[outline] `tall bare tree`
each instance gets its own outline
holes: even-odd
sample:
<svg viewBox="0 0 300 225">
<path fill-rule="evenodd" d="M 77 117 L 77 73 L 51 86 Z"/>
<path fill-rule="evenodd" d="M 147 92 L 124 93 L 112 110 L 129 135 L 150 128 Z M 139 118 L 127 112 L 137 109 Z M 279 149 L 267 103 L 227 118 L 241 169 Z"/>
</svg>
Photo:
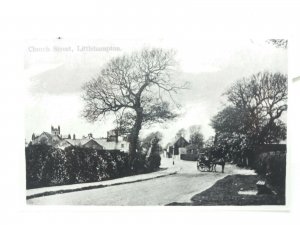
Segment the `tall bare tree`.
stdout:
<svg viewBox="0 0 300 225">
<path fill-rule="evenodd" d="M 229 154 L 227 155 L 236 162 L 241 162 L 245 159 L 253 159 L 253 150 L 255 145 L 263 144 L 276 143 L 286 138 L 286 126 L 281 119 L 282 115 L 287 109 L 287 75 L 276 73 L 263 72 L 238 81 L 225 93 L 229 104 L 214 117 L 211 124 L 217 134 L 213 145 L 218 152 Z M 248 165 L 248 160 L 246 164 Z"/>
<path fill-rule="evenodd" d="M 280 119 L 282 115 L 287 109 L 287 75 L 276 73 L 262 72 L 264 73 L 258 73 L 247 79 L 243 79 L 235 83 L 225 94 L 230 104 L 230 105 L 220 112 L 213 118 L 212 123 L 213 126 L 216 131 L 222 133 L 237 133 L 251 138 L 256 144 L 260 144 L 276 142 L 285 137 L 285 125 Z"/>
<path fill-rule="evenodd" d="M 130 146 L 129 153 L 133 158 L 138 147 L 138 141 L 139 133 L 143 125 L 166 121 L 175 118 L 176 114 L 171 111 L 170 100 L 177 91 L 181 89 L 186 88 L 186 84 L 176 85 L 172 76 L 176 70 L 176 63 L 174 59 L 175 54 L 173 50 L 154 49 L 144 49 L 138 52 L 133 53 L 130 55 L 126 55 L 115 58 L 108 62 L 98 77 L 86 83 L 83 88 L 84 92 L 83 98 L 85 105 L 83 115 L 86 119 L 93 122 L 97 120 L 102 119 L 109 114 L 114 114 L 118 117 L 119 127 L 123 128 L 129 132 L 129 138 Z"/>
</svg>

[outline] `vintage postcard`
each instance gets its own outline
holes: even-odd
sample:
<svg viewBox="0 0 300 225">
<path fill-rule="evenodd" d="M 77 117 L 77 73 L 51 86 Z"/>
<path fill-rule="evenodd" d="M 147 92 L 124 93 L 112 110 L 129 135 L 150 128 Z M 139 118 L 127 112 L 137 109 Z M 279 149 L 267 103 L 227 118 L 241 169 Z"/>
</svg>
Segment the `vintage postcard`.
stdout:
<svg viewBox="0 0 300 225">
<path fill-rule="evenodd" d="M 286 158 L 288 79 L 288 39 L 215 39 L 199 40 L 191 39 L 125 40 L 72 39 L 58 37 L 51 39 L 26 40 L 25 51 L 26 100 L 25 109 L 25 138 L 24 154 L 26 158 L 26 201 L 28 205 L 79 205 L 102 206 L 240 206 L 286 206 Z"/>
</svg>

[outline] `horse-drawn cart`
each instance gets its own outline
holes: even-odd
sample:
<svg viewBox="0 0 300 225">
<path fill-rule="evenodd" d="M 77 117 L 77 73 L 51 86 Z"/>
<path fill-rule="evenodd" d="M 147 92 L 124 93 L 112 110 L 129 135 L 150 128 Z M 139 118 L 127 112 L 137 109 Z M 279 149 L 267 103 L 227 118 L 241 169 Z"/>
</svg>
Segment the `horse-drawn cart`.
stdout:
<svg viewBox="0 0 300 225">
<path fill-rule="evenodd" d="M 200 154 L 197 161 L 197 169 L 202 172 L 206 172 L 210 171 L 212 166 L 211 161 L 208 156 L 204 154 Z"/>
<path fill-rule="evenodd" d="M 225 162 L 225 161 L 223 157 L 218 159 L 213 159 L 206 155 L 206 154 L 203 153 L 199 155 L 197 162 L 197 169 L 202 172 L 208 172 L 212 171 L 216 172 L 216 165 L 221 165 L 222 167 L 222 173 L 224 172 Z"/>
</svg>

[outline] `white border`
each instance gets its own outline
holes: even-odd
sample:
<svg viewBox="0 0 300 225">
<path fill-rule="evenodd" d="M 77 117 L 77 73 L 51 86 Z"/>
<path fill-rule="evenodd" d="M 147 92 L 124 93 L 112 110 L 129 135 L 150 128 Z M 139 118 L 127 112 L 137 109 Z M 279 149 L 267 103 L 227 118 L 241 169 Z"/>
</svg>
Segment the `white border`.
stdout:
<svg viewBox="0 0 300 225">
<path fill-rule="evenodd" d="M 29 206 L 25 205 L 24 164 L 24 157 L 21 153 L 24 143 L 16 140 L 24 140 L 23 127 L 22 82 L 23 52 L 22 44 L 24 39 L 33 38 L 45 38 L 61 36 L 72 38 L 141 38 L 145 39 L 167 37 L 172 35 L 202 37 L 207 37 L 216 35 L 264 38 L 275 37 L 288 37 L 290 42 L 289 49 L 289 77 L 296 77 L 300 74 L 299 63 L 299 57 L 298 8 L 297 1 L 277 1 L 204 1 L 198 2 L 194 1 L 178 3 L 173 1 L 142 3 L 136 1 L 118 2 L 98 2 L 93 5 L 87 1 L 80 5 L 76 2 L 67 3 L 59 1 L 44 2 L 30 1 L 15 3 L 9 3 L 8 7 L 1 7 L 1 15 L 6 17 L 1 19 L 2 30 L 1 39 L 1 61 L 5 63 L 1 70 L 1 99 L 4 106 L 1 112 L 3 146 L 1 158 L 1 214 L 1 224 L 10 224 L 14 222 L 21 224 L 56 224 L 104 223 L 149 224 L 170 222 L 174 224 L 193 223 L 216 223 L 241 224 L 266 223 L 279 224 L 295 222 L 297 217 L 297 207 L 299 196 L 297 190 L 299 186 L 299 146 L 298 141 L 299 129 L 299 97 L 300 81 L 289 82 L 288 142 L 288 205 L 289 213 L 281 213 L 274 207 L 243 207 L 145 207 L 125 207 L 45 206 L 41 207 Z M 267 208 L 274 212 L 262 212 Z M 94 15 L 97 17 L 82 17 Z"/>
</svg>

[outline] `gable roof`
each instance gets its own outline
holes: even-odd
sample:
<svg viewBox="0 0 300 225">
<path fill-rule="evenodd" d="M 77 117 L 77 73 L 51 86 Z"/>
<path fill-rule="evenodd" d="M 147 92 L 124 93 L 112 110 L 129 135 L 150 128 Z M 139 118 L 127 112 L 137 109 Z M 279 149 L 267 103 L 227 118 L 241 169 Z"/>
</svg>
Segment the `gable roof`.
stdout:
<svg viewBox="0 0 300 225">
<path fill-rule="evenodd" d="M 65 141 L 66 141 L 72 145 L 74 146 L 78 146 L 81 145 L 81 139 L 74 139 L 76 140 L 72 139 L 65 139 Z"/>
<path fill-rule="evenodd" d="M 65 139 L 65 141 L 66 141 L 72 145 L 75 146 L 83 146 L 92 141 L 99 145 L 103 147 L 103 146 L 96 141 L 97 140 L 86 138 L 82 139 Z"/>
<path fill-rule="evenodd" d="M 67 147 L 72 146 L 72 144 L 70 144 L 67 140 L 63 139 L 65 140 L 62 140 L 54 146 L 57 148 L 63 149 Z"/>
<path fill-rule="evenodd" d="M 172 144 L 175 145 L 176 145 L 180 143 L 181 142 L 185 143 L 187 146 L 189 143 L 184 137 L 180 137 Z"/>
<path fill-rule="evenodd" d="M 49 138 L 52 138 L 52 135 L 50 133 L 46 132 L 42 132 L 41 134 L 36 136 L 36 138 L 37 138 L 44 134 L 46 136 Z"/>
<path fill-rule="evenodd" d="M 47 132 L 42 132 L 41 134 L 36 136 L 35 139 L 39 138 L 42 134 L 43 135 L 47 136 L 47 138 L 52 139 L 53 137 L 57 137 L 57 138 L 61 139 L 61 137 L 57 135 L 53 135 Z"/>
<path fill-rule="evenodd" d="M 107 139 L 105 138 L 95 138 L 94 140 L 106 150 L 116 150 L 118 148 L 117 143 L 112 141 L 112 142 L 107 141 Z"/>
</svg>

